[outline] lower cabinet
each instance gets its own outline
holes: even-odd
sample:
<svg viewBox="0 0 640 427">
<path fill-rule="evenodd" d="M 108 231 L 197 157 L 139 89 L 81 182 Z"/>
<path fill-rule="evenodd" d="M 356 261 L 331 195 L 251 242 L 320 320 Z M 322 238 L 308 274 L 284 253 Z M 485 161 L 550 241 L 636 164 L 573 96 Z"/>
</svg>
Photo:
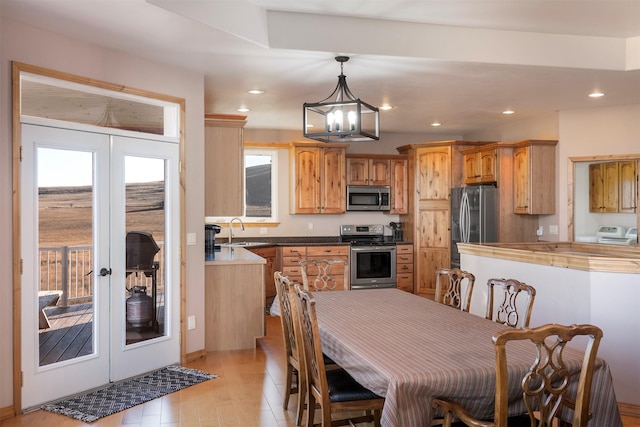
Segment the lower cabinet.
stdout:
<svg viewBox="0 0 640 427">
<path fill-rule="evenodd" d="M 250 251 L 266 260 L 264 275 L 265 274 L 264 280 L 265 286 L 265 297 L 267 298 L 276 297 L 276 291 L 274 278 L 274 274 L 276 270 L 276 246 L 270 246 L 272 247 L 256 248 L 249 249 Z"/>
<path fill-rule="evenodd" d="M 307 246 L 307 259 L 319 259 L 323 258 L 334 259 L 342 259 L 346 261 L 347 265 L 349 265 L 349 260 L 350 246 L 346 245 L 339 245 L 333 246 Z M 332 273 L 337 281 L 336 290 L 342 290 L 345 288 L 344 277 L 344 271 L 343 266 L 332 266 Z M 348 286 L 347 282 L 346 286 Z"/>
<path fill-rule="evenodd" d="M 294 283 L 302 284 L 302 272 L 300 262 L 309 259 L 332 258 L 343 259 L 349 263 L 349 245 L 315 245 L 311 246 L 284 246 L 277 248 L 280 252 L 278 269 Z M 344 289 L 343 270 L 336 269 L 333 273 L 338 281 L 337 289 Z"/>
<path fill-rule="evenodd" d="M 412 243 L 407 243 L 405 244 L 401 243 L 397 245 L 397 263 L 396 267 L 397 277 L 397 288 L 401 290 L 413 293 L 414 287 L 414 278 L 413 269 L 414 263 L 413 256 L 414 252 Z"/>
<path fill-rule="evenodd" d="M 306 260 L 306 246 L 285 246 L 279 248 L 280 254 L 280 265 L 279 269 L 283 275 L 289 278 L 292 283 L 302 283 L 302 277 L 300 261 Z"/>
</svg>

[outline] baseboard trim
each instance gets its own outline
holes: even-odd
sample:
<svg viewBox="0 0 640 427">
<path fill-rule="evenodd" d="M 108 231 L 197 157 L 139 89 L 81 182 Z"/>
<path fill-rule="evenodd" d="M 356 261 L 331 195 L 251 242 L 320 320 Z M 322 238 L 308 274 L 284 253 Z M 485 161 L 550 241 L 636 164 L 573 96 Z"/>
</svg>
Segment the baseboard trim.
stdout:
<svg viewBox="0 0 640 427">
<path fill-rule="evenodd" d="M 11 418 L 13 418 L 15 415 L 13 406 L 6 406 L 8 407 L 0 408 L 0 421 Z"/>
<path fill-rule="evenodd" d="M 640 405 L 619 402 L 618 404 L 619 410 L 621 414 L 622 415 L 640 418 Z"/>
<path fill-rule="evenodd" d="M 206 357 L 207 354 L 205 349 L 203 349 L 195 352 L 189 353 L 186 356 L 186 361 L 188 362 L 192 362 L 199 359 Z"/>
</svg>

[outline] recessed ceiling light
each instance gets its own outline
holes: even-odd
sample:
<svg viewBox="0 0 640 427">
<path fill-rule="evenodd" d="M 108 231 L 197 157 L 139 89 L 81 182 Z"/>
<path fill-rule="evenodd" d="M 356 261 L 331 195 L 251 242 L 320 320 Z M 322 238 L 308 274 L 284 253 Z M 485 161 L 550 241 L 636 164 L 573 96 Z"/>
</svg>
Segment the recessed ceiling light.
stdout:
<svg viewBox="0 0 640 427">
<path fill-rule="evenodd" d="M 242 108 L 238 108 L 237 111 L 240 112 L 248 112 L 251 110 L 245 107 L 240 107 Z"/>
<path fill-rule="evenodd" d="M 384 104 L 379 108 L 382 110 L 390 110 L 394 108 L 392 105 L 388 104 L 384 103 L 386 104 Z"/>
<path fill-rule="evenodd" d="M 501 113 L 505 115 L 510 115 L 515 113 L 515 111 L 509 109 L 504 111 Z"/>
<path fill-rule="evenodd" d="M 596 98 L 603 97 L 605 94 L 601 92 L 597 91 L 595 91 L 590 94 L 589 93 L 589 97 Z"/>
<path fill-rule="evenodd" d="M 438 127 L 442 125 L 442 124 L 438 122 L 435 122 L 431 123 L 431 126 L 434 127 Z"/>
<path fill-rule="evenodd" d="M 265 92 L 262 90 L 257 89 L 253 89 L 248 91 L 249 94 L 260 95 L 258 94 L 262 94 Z"/>
</svg>

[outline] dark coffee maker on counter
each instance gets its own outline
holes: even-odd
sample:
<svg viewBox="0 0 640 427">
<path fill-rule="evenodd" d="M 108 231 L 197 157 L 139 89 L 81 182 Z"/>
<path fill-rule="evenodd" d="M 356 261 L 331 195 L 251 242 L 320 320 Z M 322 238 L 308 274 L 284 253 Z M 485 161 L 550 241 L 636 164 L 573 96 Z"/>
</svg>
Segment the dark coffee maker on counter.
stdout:
<svg viewBox="0 0 640 427">
<path fill-rule="evenodd" d="M 221 226 L 216 224 L 205 224 L 205 260 L 213 259 L 215 256 L 215 238 L 216 234 L 220 233 L 221 229 Z"/>
<path fill-rule="evenodd" d="M 403 240 L 402 225 L 402 223 L 398 222 L 390 222 L 389 226 L 392 230 L 392 239 L 394 242 L 398 242 Z"/>
</svg>

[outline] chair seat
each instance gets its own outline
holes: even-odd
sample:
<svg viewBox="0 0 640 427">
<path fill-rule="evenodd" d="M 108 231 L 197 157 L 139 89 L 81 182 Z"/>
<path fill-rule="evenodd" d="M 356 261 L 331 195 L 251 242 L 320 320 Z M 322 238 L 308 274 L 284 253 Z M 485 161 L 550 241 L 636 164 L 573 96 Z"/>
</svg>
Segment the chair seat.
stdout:
<svg viewBox="0 0 640 427">
<path fill-rule="evenodd" d="M 360 400 L 378 399 L 382 398 L 361 385 L 356 381 L 343 369 L 337 369 L 335 370 L 327 370 L 326 373 L 329 392 L 331 402 L 342 402 Z"/>
</svg>

